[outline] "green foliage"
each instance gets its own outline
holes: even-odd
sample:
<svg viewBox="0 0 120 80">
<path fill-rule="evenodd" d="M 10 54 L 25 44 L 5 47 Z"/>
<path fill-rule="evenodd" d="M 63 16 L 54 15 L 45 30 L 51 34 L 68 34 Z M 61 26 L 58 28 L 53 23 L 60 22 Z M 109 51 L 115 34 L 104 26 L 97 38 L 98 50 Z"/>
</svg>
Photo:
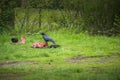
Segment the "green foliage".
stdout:
<svg viewBox="0 0 120 80">
<path fill-rule="evenodd" d="M 9 31 L 13 30 L 15 17 L 14 12 L 14 8 L 18 6 L 20 6 L 21 2 L 21 0 L 17 1 L 18 0 L 9 0 L 11 1 L 7 0 L 1 0 L 0 5 L 0 33 L 1 33 L 5 31 Z"/>
<path fill-rule="evenodd" d="M 102 0 L 104 1 L 98 0 L 91 0 L 93 1 L 87 0 L 45 0 L 30 0 L 26 1 L 24 0 L 22 1 L 20 0 L 17 5 L 15 0 L 7 2 L 8 1 L 2 1 L 0 4 L 1 8 L 0 9 L 1 18 L 0 19 L 0 27 L 1 31 L 5 30 L 9 30 L 9 31 L 14 29 L 13 26 L 15 25 L 15 34 L 16 32 L 20 33 L 24 32 L 25 33 L 27 32 L 32 33 L 41 31 L 45 31 L 52 30 L 52 31 L 57 30 L 61 28 L 71 29 L 76 30 L 76 33 L 84 32 L 88 32 L 90 34 L 96 34 L 112 36 L 113 35 L 119 34 L 119 29 L 118 31 L 119 25 L 119 18 L 120 8 L 119 10 L 120 4 L 119 6 L 120 1 L 118 0 Z M 17 9 L 17 11 L 15 7 L 21 4 L 25 6 L 23 10 Z M 18 20 L 17 23 L 19 22 L 19 24 L 14 23 L 14 21 Z M 16 12 L 16 15 L 14 15 L 14 12 Z M 21 17 L 22 21 L 18 19 L 20 19 Z M 34 26 L 37 26 L 35 29 Z"/>
<path fill-rule="evenodd" d="M 56 10 L 48 9 L 41 10 L 41 26 L 39 26 L 39 14 L 38 9 L 32 8 L 27 10 L 27 9 L 18 8 L 14 9 L 16 10 L 15 12 L 16 14 L 15 19 L 16 17 L 15 26 L 15 32 L 19 32 L 18 33 L 22 31 L 22 34 L 24 31 L 24 33 L 28 32 L 26 33 L 33 33 L 43 31 L 54 31 L 62 29 L 67 29 L 75 31 L 78 33 L 81 31 L 82 31 L 82 29 L 84 26 L 84 21 L 80 16 L 77 18 L 74 16 L 78 13 L 74 13 L 76 12 L 71 10 L 70 11 L 58 10 L 60 9 Z M 28 16 L 25 15 L 27 14 Z M 28 14 L 29 12 L 29 16 Z"/>
</svg>

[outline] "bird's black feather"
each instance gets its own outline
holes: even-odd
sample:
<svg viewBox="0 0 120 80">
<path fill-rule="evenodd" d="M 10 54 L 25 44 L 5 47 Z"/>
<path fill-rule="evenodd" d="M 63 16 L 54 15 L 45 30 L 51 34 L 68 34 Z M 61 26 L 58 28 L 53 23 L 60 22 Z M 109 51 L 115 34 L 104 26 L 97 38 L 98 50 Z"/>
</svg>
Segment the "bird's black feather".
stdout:
<svg viewBox="0 0 120 80">
<path fill-rule="evenodd" d="M 46 43 L 47 42 L 53 42 L 51 43 L 55 44 L 55 42 L 52 38 L 48 37 L 45 33 L 41 33 L 42 36 Z"/>
</svg>

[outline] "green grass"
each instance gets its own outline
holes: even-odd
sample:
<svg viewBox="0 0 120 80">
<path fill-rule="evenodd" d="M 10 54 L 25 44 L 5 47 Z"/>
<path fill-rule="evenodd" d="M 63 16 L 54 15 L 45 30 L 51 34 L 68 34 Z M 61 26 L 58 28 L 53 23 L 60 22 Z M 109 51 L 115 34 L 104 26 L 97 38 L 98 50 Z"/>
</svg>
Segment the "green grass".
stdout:
<svg viewBox="0 0 120 80">
<path fill-rule="evenodd" d="M 47 48 L 41 49 L 43 48 L 35 49 L 29 47 L 36 41 L 44 42 L 40 34 L 38 33 L 39 34 L 26 35 L 26 44 L 10 44 L 10 40 L 11 36 L 7 35 L 1 35 L 0 38 L 0 80 L 120 80 L 120 53 L 120 37 L 116 37 L 96 36 L 90 36 L 86 34 L 81 33 L 79 34 L 70 33 L 70 32 L 59 31 L 57 32 L 48 32 L 47 34 L 53 38 L 56 42 L 58 44 L 62 46 L 56 49 L 52 48 L 52 49 Z M 92 57 L 80 59 L 79 58 L 75 59 L 76 56 L 103 56 L 101 57 Z"/>
</svg>

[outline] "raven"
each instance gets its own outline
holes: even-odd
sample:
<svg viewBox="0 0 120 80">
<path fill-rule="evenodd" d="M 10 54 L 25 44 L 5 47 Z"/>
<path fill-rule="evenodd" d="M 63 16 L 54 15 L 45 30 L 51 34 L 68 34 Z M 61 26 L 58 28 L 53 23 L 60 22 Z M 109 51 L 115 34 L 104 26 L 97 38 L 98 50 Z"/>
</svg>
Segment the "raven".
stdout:
<svg viewBox="0 0 120 80">
<path fill-rule="evenodd" d="M 51 43 L 55 45 L 56 44 L 54 40 L 49 37 L 44 33 L 41 33 L 42 36 L 46 43 L 51 42 L 53 42 Z"/>
</svg>

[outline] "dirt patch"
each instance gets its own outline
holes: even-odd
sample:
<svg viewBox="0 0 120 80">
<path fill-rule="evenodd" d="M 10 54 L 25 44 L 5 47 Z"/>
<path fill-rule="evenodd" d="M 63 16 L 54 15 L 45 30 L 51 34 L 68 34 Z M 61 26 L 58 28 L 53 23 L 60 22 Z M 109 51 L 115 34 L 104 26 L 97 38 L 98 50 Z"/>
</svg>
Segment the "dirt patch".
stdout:
<svg viewBox="0 0 120 80">
<path fill-rule="evenodd" d="M 0 67 L 5 66 L 12 66 L 21 65 L 25 65 L 28 64 L 26 65 L 31 64 L 37 64 L 37 62 L 31 61 L 8 61 L 0 63 Z"/>
<path fill-rule="evenodd" d="M 100 56 L 102 55 L 96 56 L 82 56 L 84 55 L 74 57 L 72 58 L 68 58 L 63 61 L 67 62 L 76 63 L 81 60 L 84 60 L 90 58 L 109 58 L 113 56 L 119 56 L 120 58 L 120 53 L 116 53 L 118 54 L 107 55 L 103 56 L 104 55 Z"/>
<path fill-rule="evenodd" d="M 25 74 L 15 73 L 9 73 L 3 72 L 5 73 L 0 73 L 0 80 L 15 80 L 21 77 L 25 76 Z"/>
</svg>

